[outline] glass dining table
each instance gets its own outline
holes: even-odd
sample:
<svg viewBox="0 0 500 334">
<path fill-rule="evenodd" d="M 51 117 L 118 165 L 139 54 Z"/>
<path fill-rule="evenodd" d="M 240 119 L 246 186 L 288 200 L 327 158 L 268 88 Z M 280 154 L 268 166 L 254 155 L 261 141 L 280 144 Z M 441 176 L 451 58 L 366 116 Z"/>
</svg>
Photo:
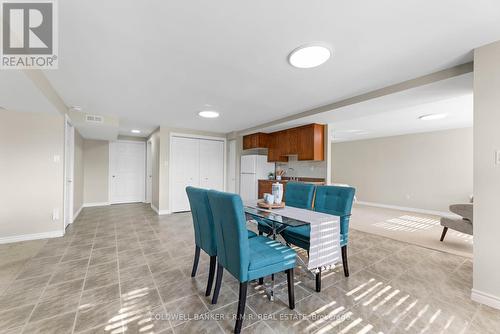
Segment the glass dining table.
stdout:
<svg viewBox="0 0 500 334">
<path fill-rule="evenodd" d="M 271 236 L 275 239 L 277 235 L 290 226 L 292 227 L 301 226 L 309 224 L 309 222 L 307 222 L 284 216 L 279 214 L 279 210 L 273 210 L 261 209 L 254 207 L 250 205 L 245 205 L 244 209 L 247 216 L 247 218 L 255 219 L 256 221 L 260 221 L 266 224 L 270 227 L 273 232 Z"/>
<path fill-rule="evenodd" d="M 278 235 L 284 230 L 289 227 L 303 226 L 310 223 L 303 221 L 281 215 L 277 212 L 272 210 L 262 209 L 247 204 L 244 208 L 247 220 L 254 220 L 263 223 L 268 226 L 272 232 L 269 236 L 276 240 L 277 235 Z M 275 285 L 274 274 L 271 277 L 271 287 L 268 289 L 266 289 L 266 293 L 270 301 L 274 301 L 274 295 Z M 303 262 L 301 258 L 297 257 L 301 262 Z"/>
</svg>

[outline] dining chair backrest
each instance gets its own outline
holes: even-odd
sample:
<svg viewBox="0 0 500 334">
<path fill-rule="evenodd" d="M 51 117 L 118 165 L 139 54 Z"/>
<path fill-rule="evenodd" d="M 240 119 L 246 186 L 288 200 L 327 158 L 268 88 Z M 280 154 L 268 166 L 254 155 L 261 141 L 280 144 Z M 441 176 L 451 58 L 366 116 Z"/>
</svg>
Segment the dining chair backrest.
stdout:
<svg viewBox="0 0 500 334">
<path fill-rule="evenodd" d="M 311 209 L 312 207 L 314 193 L 315 187 L 313 184 L 306 183 L 292 182 L 288 182 L 286 185 L 285 201 L 287 206 L 305 209 Z"/>
<path fill-rule="evenodd" d="M 217 249 L 218 262 L 237 279 L 241 282 L 246 282 L 248 277 L 249 257 L 249 250 L 248 235 L 244 210 L 242 201 L 239 195 L 212 190 L 208 192 L 209 201 L 212 211 L 214 221 Z"/>
<path fill-rule="evenodd" d="M 215 256 L 217 252 L 215 234 L 215 225 L 214 227 L 212 212 L 209 204 L 208 195 L 208 190 L 187 186 L 186 191 L 190 204 L 194 230 L 195 234 L 195 241 L 196 245 L 205 251 L 210 256 Z"/>
<path fill-rule="evenodd" d="M 348 240 L 349 223 L 355 192 L 355 188 L 343 186 L 317 186 L 314 203 L 314 210 L 320 212 L 326 213 L 340 217 L 340 224 L 341 246 L 347 245 Z"/>
</svg>

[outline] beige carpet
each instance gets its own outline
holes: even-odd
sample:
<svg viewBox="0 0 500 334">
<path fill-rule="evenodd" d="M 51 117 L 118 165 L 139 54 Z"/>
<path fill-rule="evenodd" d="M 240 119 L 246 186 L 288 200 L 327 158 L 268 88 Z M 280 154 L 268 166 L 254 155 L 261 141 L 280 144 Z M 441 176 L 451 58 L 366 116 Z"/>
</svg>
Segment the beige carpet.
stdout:
<svg viewBox="0 0 500 334">
<path fill-rule="evenodd" d="M 437 250 L 472 258 L 473 244 L 473 240 L 472 236 L 449 230 L 443 243 L 439 241 L 442 232 L 442 228 L 439 222 L 440 217 L 431 215 L 374 207 L 363 205 L 355 204 L 352 211 L 350 227 L 357 230 L 390 238 Z"/>
</svg>

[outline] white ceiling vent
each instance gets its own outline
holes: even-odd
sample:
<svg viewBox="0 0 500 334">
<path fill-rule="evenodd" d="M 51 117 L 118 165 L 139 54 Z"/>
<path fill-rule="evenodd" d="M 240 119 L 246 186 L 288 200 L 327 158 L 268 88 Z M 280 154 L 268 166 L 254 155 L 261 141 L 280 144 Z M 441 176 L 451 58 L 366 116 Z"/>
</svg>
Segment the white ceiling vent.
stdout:
<svg viewBox="0 0 500 334">
<path fill-rule="evenodd" d="M 85 115 L 85 121 L 91 123 L 103 123 L 104 121 L 103 116 L 95 115 Z"/>
</svg>

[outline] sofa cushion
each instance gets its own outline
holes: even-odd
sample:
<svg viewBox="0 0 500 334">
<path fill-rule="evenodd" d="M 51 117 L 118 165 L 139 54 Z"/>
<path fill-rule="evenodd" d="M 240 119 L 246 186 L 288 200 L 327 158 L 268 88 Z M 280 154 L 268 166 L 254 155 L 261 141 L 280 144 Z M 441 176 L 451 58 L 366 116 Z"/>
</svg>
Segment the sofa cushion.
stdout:
<svg viewBox="0 0 500 334">
<path fill-rule="evenodd" d="M 465 234 L 473 235 L 473 227 L 472 223 L 467 220 L 458 218 L 452 218 L 444 217 L 442 218 L 441 219 L 441 224 L 443 227 L 447 227 L 449 228 Z"/>
</svg>

